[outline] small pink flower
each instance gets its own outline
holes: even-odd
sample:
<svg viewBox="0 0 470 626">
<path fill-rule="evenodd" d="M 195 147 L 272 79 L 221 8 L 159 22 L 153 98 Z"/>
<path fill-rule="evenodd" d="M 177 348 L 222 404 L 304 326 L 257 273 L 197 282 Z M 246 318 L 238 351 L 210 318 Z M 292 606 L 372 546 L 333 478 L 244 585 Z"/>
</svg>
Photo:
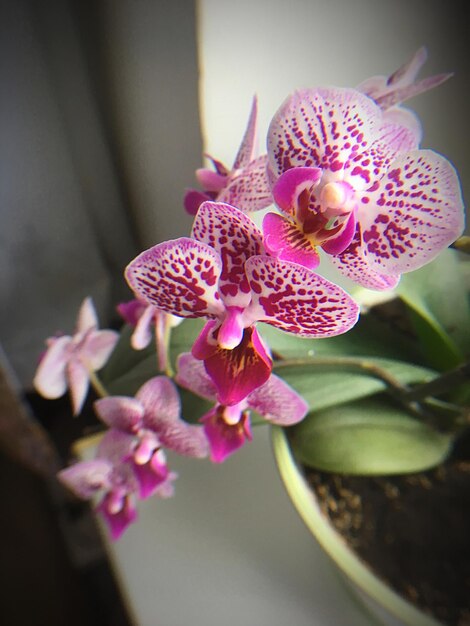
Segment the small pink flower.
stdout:
<svg viewBox="0 0 470 626">
<path fill-rule="evenodd" d="M 188 214 L 195 215 L 203 201 L 212 200 L 234 205 L 246 212 L 253 212 L 267 207 L 273 202 L 266 174 L 267 159 L 266 155 L 255 158 L 255 147 L 257 112 L 257 100 L 255 96 L 243 139 L 231 170 L 227 168 L 219 161 L 210 157 L 215 171 L 205 168 L 197 169 L 196 174 L 197 179 L 204 191 L 193 189 L 187 191 L 184 198 L 184 205 Z"/>
<path fill-rule="evenodd" d="M 249 394 L 239 403 L 229 406 L 218 403 L 201 419 L 211 450 L 211 460 L 215 462 L 222 462 L 242 446 L 247 439 L 251 441 L 250 411 L 254 410 L 271 423 L 287 426 L 297 423 L 305 417 L 308 409 L 307 403 L 288 385 L 275 375 L 271 375 L 265 383 Z M 184 353 L 178 359 L 178 371 L 176 379 L 181 386 L 206 399 L 216 401 L 218 395 L 217 388 L 207 373 L 202 362 L 196 359 L 190 353 Z"/>
<path fill-rule="evenodd" d="M 73 336 L 64 335 L 56 337 L 52 337 L 47 340 L 47 349 L 39 364 L 33 383 L 38 393 L 46 398 L 55 399 L 60 397 L 70 388 L 74 416 L 79 413 L 85 400 L 88 390 L 90 373 L 102 369 L 112 352 L 118 340 L 119 336 L 117 332 L 110 330 L 98 330 L 98 322 L 96 314 L 91 298 L 86 298 L 82 304 L 78 316 L 76 330 Z"/>
</svg>

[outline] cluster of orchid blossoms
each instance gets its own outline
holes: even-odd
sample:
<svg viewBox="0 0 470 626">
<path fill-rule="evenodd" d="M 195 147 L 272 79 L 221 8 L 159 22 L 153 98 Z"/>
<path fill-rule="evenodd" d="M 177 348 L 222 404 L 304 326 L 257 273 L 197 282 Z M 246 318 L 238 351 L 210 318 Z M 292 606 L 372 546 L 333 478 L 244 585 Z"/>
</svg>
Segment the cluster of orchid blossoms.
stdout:
<svg viewBox="0 0 470 626">
<path fill-rule="evenodd" d="M 109 525 L 114 539 L 136 518 L 136 498 L 172 495 L 175 475 L 167 466 L 165 450 L 220 463 L 252 437 L 249 413 L 254 410 L 269 422 L 285 426 L 300 422 L 309 410 L 304 400 L 273 372 L 273 358 L 256 325 L 260 321 L 301 337 L 322 338 L 346 333 L 358 321 L 359 305 L 342 289 L 317 273 L 324 252 L 344 275 L 366 288 L 383 290 L 395 287 L 402 273 L 422 267 L 459 236 L 463 228 L 463 208 L 457 174 L 448 160 L 433 151 L 420 149 L 421 129 L 415 114 L 399 105 L 406 99 L 443 82 L 448 74 L 417 81 L 417 74 L 426 57 L 423 48 L 410 61 L 391 76 L 371 78 L 357 88 L 317 88 L 300 90 L 289 96 L 272 118 L 267 137 L 267 155 L 255 156 L 257 103 L 254 99 L 248 125 L 231 170 L 212 157 L 213 169 L 199 169 L 196 176 L 203 190 L 189 190 L 184 199 L 185 210 L 195 216 L 191 236 L 163 242 L 143 252 L 126 267 L 125 277 L 136 298 L 118 309 L 133 327 L 132 348 L 142 349 L 156 336 L 159 373 L 140 388 L 135 397 L 104 397 L 95 402 L 96 413 L 108 429 L 98 447 L 96 460 L 81 462 L 59 473 L 61 480 L 83 499 L 100 494 L 99 508 Z M 89 380 L 96 383 L 96 371 L 104 365 L 119 337 L 116 332 L 98 330 L 90 299 L 81 308 L 76 335 L 51 338 L 35 379 L 37 391 L 49 398 L 59 397 L 70 387 L 75 414 L 81 410 Z M 202 318 L 206 321 L 190 352 L 179 355 L 174 375 L 168 357 L 168 338 L 171 327 L 187 318 Z M 182 417 L 178 386 L 213 402 L 213 408 L 194 425 Z M 266 212 L 260 229 L 249 214 L 272 205 L 278 210 Z"/>
</svg>

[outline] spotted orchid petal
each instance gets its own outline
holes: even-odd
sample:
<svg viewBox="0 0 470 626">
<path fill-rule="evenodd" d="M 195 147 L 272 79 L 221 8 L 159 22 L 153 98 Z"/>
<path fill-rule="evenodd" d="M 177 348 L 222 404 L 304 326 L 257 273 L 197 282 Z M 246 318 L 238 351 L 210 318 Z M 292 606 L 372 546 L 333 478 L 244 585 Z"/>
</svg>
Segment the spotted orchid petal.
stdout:
<svg viewBox="0 0 470 626">
<path fill-rule="evenodd" d="M 199 458 L 207 457 L 207 442 L 201 427 L 191 425 L 183 421 L 180 417 L 180 399 L 174 383 L 168 378 L 164 376 L 159 376 L 151 379 L 141 387 L 135 397 L 145 407 L 144 426 L 156 433 L 163 446 L 181 455 Z"/>
<path fill-rule="evenodd" d="M 352 89 L 331 88 L 327 89 L 318 88 L 298 91 L 287 99 L 274 116 L 268 131 L 268 145 L 269 167 L 277 178 L 288 169 L 299 166 L 320 168 L 333 172 L 338 172 L 357 154 L 364 151 L 374 140 L 374 132 L 381 120 L 381 110 L 371 99 Z"/>
<path fill-rule="evenodd" d="M 283 330 L 307 337 L 328 337 L 342 334 L 351 328 L 358 319 L 359 307 L 341 288 L 309 270 L 294 263 L 281 262 L 269 256 L 257 256 L 249 259 L 246 263 L 246 270 L 253 294 L 253 301 L 246 313 Z"/>
<path fill-rule="evenodd" d="M 255 390 L 248 396 L 247 401 L 248 406 L 256 411 L 267 420 L 275 424 L 286 426 L 297 423 L 303 419 L 308 411 L 308 405 L 303 398 L 286 383 L 278 377 L 272 374 L 264 385 Z"/>
<path fill-rule="evenodd" d="M 213 382 L 217 390 L 217 400 L 224 405 L 230 405 L 237 404 L 269 378 L 272 368 L 272 361 L 254 326 L 245 329 L 241 343 L 234 349 L 229 350 L 218 347 L 213 354 L 204 360 L 205 369 Z"/>
<path fill-rule="evenodd" d="M 66 374 L 72 402 L 73 415 L 78 415 L 83 407 L 89 388 L 89 370 L 77 359 L 70 359 L 66 366 Z"/>
<path fill-rule="evenodd" d="M 246 440 L 252 439 L 251 429 L 248 415 L 245 411 L 240 414 L 240 418 L 238 422 L 233 424 L 228 424 L 223 417 L 224 406 L 217 406 L 200 419 L 204 426 L 204 430 L 210 445 L 210 457 L 212 462 L 219 463 L 225 461 L 227 457 L 231 455 L 243 446 Z"/>
<path fill-rule="evenodd" d="M 222 269 L 222 262 L 217 252 L 207 245 L 189 238 L 184 237 L 179 239 L 167 241 L 143 252 L 126 267 L 125 275 L 130 287 L 140 298 L 166 312 L 181 317 L 194 318 L 208 316 L 219 316 L 225 311 L 218 292 L 218 282 Z"/>
<path fill-rule="evenodd" d="M 57 476 L 61 483 L 65 485 L 80 498 L 87 500 L 93 497 L 100 490 L 109 488 L 111 485 L 111 477 L 113 466 L 107 459 L 96 459 L 77 463 L 59 472 Z"/>
<path fill-rule="evenodd" d="M 287 219 L 283 216 L 275 213 L 267 213 L 263 220 L 263 228 L 266 250 L 273 256 L 281 260 L 296 263 L 310 269 L 314 269 L 320 264 L 320 258 L 315 246 L 304 233 L 301 227 Z"/>
<path fill-rule="evenodd" d="M 438 86 L 450 78 L 453 75 L 448 73 L 432 76 L 416 82 L 417 75 L 427 59 L 427 48 L 421 47 L 409 60 L 388 77 L 386 76 L 377 76 L 367 79 L 360 84 L 357 89 L 375 100 L 383 110 L 387 110 L 391 107 L 412 97 Z"/>
<path fill-rule="evenodd" d="M 256 94 L 253 98 L 249 117 L 246 129 L 240 146 L 234 161 L 233 168 L 235 170 L 247 166 L 252 160 L 254 156 L 255 148 L 257 124 L 257 118 L 258 106 Z"/>
<path fill-rule="evenodd" d="M 375 271 L 393 275 L 414 270 L 429 262 L 460 235 L 464 226 L 464 210 L 457 173 L 453 167 L 444 157 L 430 150 L 416 150 L 400 157 L 393 163 L 388 173 L 373 192 L 364 194 L 369 201 L 363 209 L 361 220 L 363 242 L 367 249 L 368 262 Z"/>
<path fill-rule="evenodd" d="M 400 127 L 407 129 L 413 139 L 414 146 L 411 149 L 419 146 L 422 139 L 422 127 L 418 116 L 411 110 L 401 106 L 395 106 L 388 109 L 384 112 L 383 119 L 385 123 Z"/>
<path fill-rule="evenodd" d="M 250 290 L 244 270 L 244 263 L 251 256 L 264 253 L 263 236 L 261 232 L 250 218 L 234 207 L 223 203 L 207 202 L 201 205 L 193 225 L 192 236 L 215 250 L 222 260 L 222 270 L 219 281 L 219 289 L 226 306 L 234 305 L 241 307 L 246 306 L 250 300 Z"/>
<path fill-rule="evenodd" d="M 211 170 L 207 168 L 200 168 L 196 170 L 196 177 L 200 185 L 208 192 L 212 192 L 219 193 L 223 189 L 227 182 L 227 175 L 220 174 Z"/>
<path fill-rule="evenodd" d="M 62 336 L 51 340 L 48 348 L 40 362 L 33 381 L 33 384 L 37 392 L 44 397 L 50 399 L 55 399 L 60 397 L 67 391 L 67 380 L 65 370 L 69 356 L 72 340 L 71 336 Z"/>
<path fill-rule="evenodd" d="M 382 291 L 393 289 L 399 283 L 400 275 L 393 276 L 382 274 L 373 270 L 367 261 L 367 250 L 362 246 L 359 226 L 357 227 L 356 234 L 349 247 L 343 252 L 330 258 L 333 265 L 344 275 L 365 288 L 373 290 Z"/>
<path fill-rule="evenodd" d="M 134 398 L 122 396 L 110 396 L 97 400 L 94 404 L 95 410 L 101 420 L 109 427 L 132 434 L 136 433 L 141 425 L 145 410 L 141 402 Z"/>
<path fill-rule="evenodd" d="M 257 158 L 240 170 L 236 170 L 228 179 L 226 185 L 217 196 L 217 201 L 237 206 L 240 209 L 247 213 L 254 212 L 265 208 L 272 204 L 272 196 L 266 170 L 267 164 L 267 155 L 263 155 Z"/>
</svg>

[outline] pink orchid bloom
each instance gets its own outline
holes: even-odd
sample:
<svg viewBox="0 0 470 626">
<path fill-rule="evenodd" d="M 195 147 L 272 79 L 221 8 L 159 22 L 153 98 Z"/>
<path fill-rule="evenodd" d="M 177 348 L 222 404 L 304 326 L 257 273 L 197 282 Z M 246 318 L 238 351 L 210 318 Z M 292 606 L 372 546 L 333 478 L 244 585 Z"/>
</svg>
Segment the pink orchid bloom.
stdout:
<svg viewBox="0 0 470 626">
<path fill-rule="evenodd" d="M 345 275 L 365 287 L 381 290 L 395 287 L 402 273 L 414 270 L 429 262 L 461 234 L 464 220 L 463 206 L 458 178 L 453 166 L 442 156 L 430 150 L 418 150 L 415 135 L 409 128 L 384 121 L 381 109 L 372 99 L 353 89 L 319 88 L 296 92 L 282 105 L 272 120 L 268 134 L 268 148 L 270 175 L 274 181 L 273 192 L 274 199 L 282 214 L 267 213 L 263 223 L 266 248 L 272 255 L 314 269 L 319 263 L 318 248 L 322 248 Z"/>
<path fill-rule="evenodd" d="M 135 397 L 111 396 L 96 401 L 94 406 L 99 417 L 107 426 L 132 436 L 134 443 L 128 457 L 132 465 L 140 486 L 140 496 L 144 498 L 149 497 L 169 477 L 163 447 L 182 455 L 201 459 L 208 454 L 207 440 L 201 427 L 188 424 L 180 418 L 181 408 L 178 392 L 173 382 L 165 376 L 158 376 L 149 380 L 140 388 Z"/>
<path fill-rule="evenodd" d="M 132 467 L 126 460 L 132 452 L 133 445 L 133 438 L 126 434 L 115 430 L 109 430 L 103 437 L 98 447 L 95 460 L 80 462 L 58 473 L 58 479 L 80 498 L 86 500 L 92 499 L 96 495 L 101 494 L 101 499 L 96 510 L 102 514 L 110 530 L 113 540 L 118 539 L 131 523 L 137 519 L 136 500 L 139 489 L 138 481 Z M 172 482 L 177 476 L 173 473 L 167 473 L 166 477 L 160 484 L 154 495 L 161 497 L 169 497 L 173 491 Z"/>
<path fill-rule="evenodd" d="M 159 310 L 158 308 L 143 301 L 138 299 L 134 299 L 130 301 L 118 304 L 117 309 L 122 318 L 129 324 L 136 328 L 131 337 L 131 345 L 133 349 L 138 350 L 145 349 L 150 343 L 152 339 L 152 331 L 155 330 L 156 347 L 157 351 L 158 365 L 160 371 L 168 371 L 169 367 L 169 357 L 168 353 L 169 345 L 169 337 L 171 330 L 182 322 L 182 319 Z"/>
<path fill-rule="evenodd" d="M 255 410 L 270 423 L 287 426 L 297 423 L 304 418 L 308 410 L 308 405 L 293 389 L 277 376 L 271 374 L 268 380 L 261 386 L 252 392 L 237 404 L 228 406 L 218 403 L 200 420 L 204 425 L 204 429 L 211 448 L 211 460 L 220 463 L 237 450 L 248 440 L 252 439 L 250 423 L 250 411 Z M 177 383 L 203 398 L 213 401 L 217 401 L 217 389 L 212 380 L 208 375 L 202 362 L 196 359 L 188 352 L 179 356 L 177 365 L 178 371 L 176 378 Z"/>
<path fill-rule="evenodd" d="M 201 168 L 196 171 L 196 177 L 204 191 L 193 189 L 187 191 L 184 198 L 184 205 L 187 212 L 191 215 L 196 215 L 200 205 L 205 201 L 214 200 L 234 205 L 247 212 L 253 212 L 267 207 L 273 202 L 266 174 L 267 156 L 255 157 L 255 144 L 257 120 L 257 98 L 254 97 L 248 123 L 231 171 L 219 161 L 209 156 L 215 171 L 207 168 Z"/>
<path fill-rule="evenodd" d="M 199 209 L 193 228 L 193 238 L 182 238 L 162 243 L 142 253 L 128 265 L 125 273 L 128 283 L 137 296 L 167 312 L 181 317 L 196 318 L 209 318 L 193 348 L 193 355 L 204 361 L 206 369 L 217 388 L 219 403 L 226 405 L 236 404 L 268 380 L 273 363 L 254 326 L 256 321 L 263 321 L 289 332 L 308 337 L 327 337 L 344 333 L 356 323 L 359 308 L 343 290 L 314 273 L 296 264 L 281 262 L 264 254 L 262 234 L 249 217 L 234 207 L 221 203 L 205 202 Z"/>
<path fill-rule="evenodd" d="M 86 298 L 82 304 L 78 316 L 75 334 L 71 336 L 65 335 L 49 338 L 46 343 L 48 347 L 38 366 L 33 383 L 37 392 L 45 398 L 54 399 L 61 397 L 69 387 L 71 395 L 74 415 L 79 413 L 86 398 L 89 386 L 90 373 L 102 368 L 111 354 L 118 340 L 119 336 L 117 332 L 110 330 L 98 330 L 98 322 L 96 314 L 91 298 Z"/>
</svg>

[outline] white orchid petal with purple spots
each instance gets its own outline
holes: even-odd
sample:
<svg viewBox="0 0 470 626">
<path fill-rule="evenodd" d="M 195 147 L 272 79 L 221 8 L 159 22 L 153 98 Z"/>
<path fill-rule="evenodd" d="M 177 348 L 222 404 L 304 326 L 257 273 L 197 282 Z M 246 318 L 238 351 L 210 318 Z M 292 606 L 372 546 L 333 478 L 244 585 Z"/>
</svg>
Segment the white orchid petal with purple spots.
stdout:
<svg viewBox="0 0 470 626">
<path fill-rule="evenodd" d="M 256 94 L 253 98 L 249 117 L 244 135 L 240 146 L 234 161 L 233 170 L 235 170 L 247 166 L 254 157 L 257 126 L 257 112 L 258 104 Z"/>
<path fill-rule="evenodd" d="M 256 411 L 266 419 L 272 423 L 285 426 L 291 425 L 297 423 L 303 419 L 308 411 L 308 405 L 300 395 L 285 382 L 275 375 L 271 375 L 266 383 L 251 393 L 247 399 L 248 406 Z"/>
<path fill-rule="evenodd" d="M 110 488 L 113 466 L 111 462 L 107 460 L 98 458 L 93 460 L 77 463 L 59 472 L 57 476 L 59 480 L 81 499 L 87 500 L 93 497 L 98 491 Z"/>
<path fill-rule="evenodd" d="M 138 297 L 166 312 L 177 316 L 190 318 L 222 315 L 224 310 L 218 291 L 218 282 L 222 269 L 222 261 L 216 251 L 207 245 L 189 238 L 184 237 L 157 245 L 142 253 L 127 266 L 125 275 L 130 287 Z"/>
<path fill-rule="evenodd" d="M 342 170 L 347 162 L 351 160 L 355 154 L 364 152 L 374 139 L 374 133 L 381 120 L 381 110 L 371 99 L 352 89 L 331 88 L 327 89 L 318 88 L 299 91 L 290 96 L 277 112 L 271 122 L 268 133 L 268 144 L 269 166 L 277 177 L 290 168 L 299 166 L 310 167 L 319 167 L 334 173 Z"/>
<path fill-rule="evenodd" d="M 363 242 L 367 249 L 369 265 L 376 271 L 386 274 L 398 274 L 416 269 L 434 259 L 441 250 L 450 244 L 461 234 L 464 224 L 463 206 L 458 177 L 453 167 L 445 158 L 430 150 L 417 150 L 398 158 L 373 192 L 364 194 L 364 198 L 369 202 L 362 207 L 361 221 Z"/>
<path fill-rule="evenodd" d="M 142 403 L 134 398 L 123 396 L 110 396 L 97 400 L 94 405 L 95 410 L 101 420 L 109 427 L 132 434 L 135 434 L 141 424 L 145 411 Z"/>
<path fill-rule="evenodd" d="M 61 337 L 53 338 L 47 350 L 41 360 L 33 380 L 33 384 L 37 392 L 44 397 L 50 399 L 55 399 L 60 397 L 67 391 L 67 381 L 65 371 L 66 364 L 68 360 L 70 352 L 72 340 L 71 336 L 63 336 Z"/>
<path fill-rule="evenodd" d="M 413 138 L 414 143 L 414 147 L 418 147 L 422 139 L 422 125 L 417 115 L 411 110 L 401 106 L 396 106 L 388 109 L 384 112 L 383 117 L 384 123 L 403 127 L 407 129 Z"/>
<path fill-rule="evenodd" d="M 253 300 L 247 312 L 260 321 L 264 321 L 283 330 L 307 337 L 329 337 L 344 333 L 356 323 L 359 313 L 359 307 L 341 288 L 316 274 L 310 270 L 293 263 L 282 262 L 267 256 L 258 256 L 247 260 L 246 269 L 253 295 Z"/>
<path fill-rule="evenodd" d="M 214 384 L 205 369 L 203 361 L 197 359 L 190 353 L 183 353 L 179 355 L 177 362 L 177 374 L 175 378 L 176 382 L 181 386 L 192 391 L 199 396 L 206 399 L 215 401 L 217 396 L 217 390 Z"/>
<path fill-rule="evenodd" d="M 234 171 L 229 177 L 226 185 L 217 196 L 217 201 L 233 205 L 248 213 L 254 212 L 265 208 L 271 205 L 273 201 L 266 171 L 267 161 L 267 155 L 262 155 L 251 162 L 242 169 Z"/>
<path fill-rule="evenodd" d="M 201 205 L 193 225 L 192 234 L 197 240 L 208 245 L 217 252 L 222 260 L 222 270 L 219 281 L 219 289 L 226 306 L 246 306 L 250 300 L 250 290 L 244 270 L 245 261 L 252 256 L 264 253 L 263 236 L 261 232 L 250 218 L 233 206 L 217 202 L 206 202 Z"/>
</svg>

